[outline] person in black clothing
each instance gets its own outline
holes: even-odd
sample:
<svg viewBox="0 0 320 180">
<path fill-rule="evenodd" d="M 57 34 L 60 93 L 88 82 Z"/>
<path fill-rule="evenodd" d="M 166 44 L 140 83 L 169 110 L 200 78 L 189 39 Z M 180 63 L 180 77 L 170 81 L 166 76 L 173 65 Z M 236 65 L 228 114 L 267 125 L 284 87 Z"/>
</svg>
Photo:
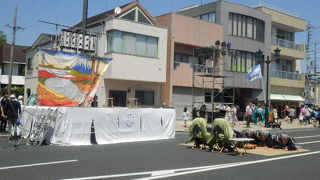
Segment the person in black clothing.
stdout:
<svg viewBox="0 0 320 180">
<path fill-rule="evenodd" d="M 7 93 L 5 93 L 3 99 L 1 101 L 1 109 L 0 114 L 1 112 L 0 119 L 1 122 L 0 127 L 0 132 L 6 132 L 7 120 L 7 114 L 8 106 L 10 101 L 9 98 L 9 94 Z"/>
<path fill-rule="evenodd" d="M 98 103 L 97 99 L 98 101 L 98 96 L 95 95 L 92 102 L 91 103 L 91 107 L 98 107 Z"/>
<path fill-rule="evenodd" d="M 16 124 L 20 114 L 21 114 L 21 106 L 20 104 L 16 99 L 15 95 L 10 95 L 10 100 L 7 111 L 7 119 L 12 126 L 14 126 Z"/>
</svg>

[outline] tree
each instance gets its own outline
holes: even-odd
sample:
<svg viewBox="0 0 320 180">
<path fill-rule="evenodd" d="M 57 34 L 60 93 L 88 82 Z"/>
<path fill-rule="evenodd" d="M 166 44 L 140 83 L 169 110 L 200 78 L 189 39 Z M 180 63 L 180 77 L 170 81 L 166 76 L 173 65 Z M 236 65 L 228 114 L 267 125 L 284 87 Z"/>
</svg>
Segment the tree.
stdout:
<svg viewBox="0 0 320 180">
<path fill-rule="evenodd" d="M 2 45 L 6 43 L 6 36 L 3 31 L 0 30 L 0 47 L 2 47 Z"/>
</svg>

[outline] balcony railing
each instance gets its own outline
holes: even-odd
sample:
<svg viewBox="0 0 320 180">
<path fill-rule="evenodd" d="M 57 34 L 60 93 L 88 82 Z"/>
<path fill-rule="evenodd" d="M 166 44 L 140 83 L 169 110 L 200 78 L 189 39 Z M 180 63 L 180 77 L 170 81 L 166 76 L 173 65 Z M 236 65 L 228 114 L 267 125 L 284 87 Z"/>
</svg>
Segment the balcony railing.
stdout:
<svg viewBox="0 0 320 180">
<path fill-rule="evenodd" d="M 292 72 L 283 71 L 271 69 L 271 77 L 284 79 L 297 80 L 301 80 L 303 79 L 303 75 L 298 73 Z"/>
<path fill-rule="evenodd" d="M 272 37 L 272 45 L 274 45 L 287 48 L 296 50 L 300 51 L 304 51 L 305 50 L 304 45 L 299 44 L 295 44 L 293 41 L 289 41 L 287 40 L 281 39 L 274 37 Z"/>
</svg>

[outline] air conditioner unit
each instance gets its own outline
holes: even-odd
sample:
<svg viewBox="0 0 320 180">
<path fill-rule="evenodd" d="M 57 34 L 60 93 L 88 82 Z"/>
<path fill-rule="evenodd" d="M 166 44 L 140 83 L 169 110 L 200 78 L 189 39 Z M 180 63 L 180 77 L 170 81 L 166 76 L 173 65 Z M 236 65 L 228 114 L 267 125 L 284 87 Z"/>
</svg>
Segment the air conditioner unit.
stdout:
<svg viewBox="0 0 320 180">
<path fill-rule="evenodd" d="M 214 73 L 214 61 L 210 60 L 206 60 L 205 72 L 206 74 L 210 74 Z"/>
</svg>

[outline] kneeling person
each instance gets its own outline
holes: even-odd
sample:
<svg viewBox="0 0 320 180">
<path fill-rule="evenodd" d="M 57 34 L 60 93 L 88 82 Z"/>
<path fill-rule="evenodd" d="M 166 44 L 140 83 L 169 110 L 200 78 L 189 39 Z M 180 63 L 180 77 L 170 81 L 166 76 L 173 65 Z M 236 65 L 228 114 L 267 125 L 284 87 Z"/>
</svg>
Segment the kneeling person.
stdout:
<svg viewBox="0 0 320 180">
<path fill-rule="evenodd" d="M 201 144 L 206 145 L 207 140 L 209 139 L 211 135 L 207 131 L 207 123 L 205 119 L 206 113 L 205 111 L 201 110 L 200 109 L 199 115 L 200 113 L 200 117 L 195 118 L 189 128 L 189 137 L 188 142 L 195 141 L 195 143 L 194 147 L 199 148 Z"/>
<path fill-rule="evenodd" d="M 233 151 L 235 147 L 235 145 L 233 142 L 229 141 L 229 138 L 231 138 L 235 137 L 235 134 L 229 122 L 224 118 L 225 112 L 226 111 L 222 111 L 218 112 L 218 118 L 215 119 L 212 126 L 212 136 L 208 143 L 210 147 L 211 150 L 215 144 L 219 144 L 217 145 L 221 148 L 223 147 L 229 150 L 229 151 Z"/>
</svg>

